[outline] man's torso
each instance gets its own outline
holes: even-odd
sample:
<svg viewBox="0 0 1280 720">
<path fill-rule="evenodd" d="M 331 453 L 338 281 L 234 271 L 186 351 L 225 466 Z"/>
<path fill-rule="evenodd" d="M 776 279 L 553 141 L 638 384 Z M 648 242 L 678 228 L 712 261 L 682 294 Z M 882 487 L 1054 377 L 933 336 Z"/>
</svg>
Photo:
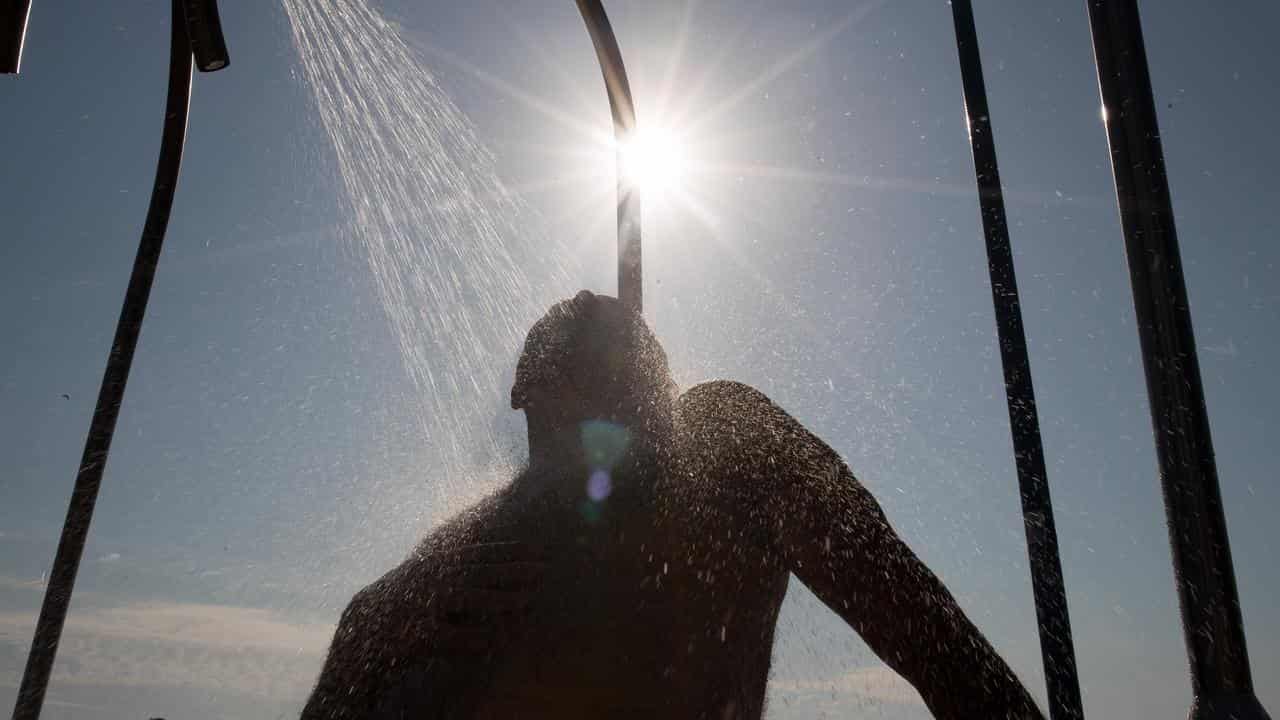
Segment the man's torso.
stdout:
<svg viewBox="0 0 1280 720">
<path fill-rule="evenodd" d="M 641 498 L 627 492 L 627 477 L 619 477 L 620 490 L 598 502 L 589 500 L 584 489 L 581 499 L 539 503 L 509 488 L 483 504 L 466 520 L 427 541 L 436 557 L 475 547 L 501 547 L 501 563 L 538 568 L 536 581 L 510 591 L 527 593 L 527 603 L 514 625 L 488 655 L 460 660 L 471 669 L 456 668 L 453 677 L 468 677 L 469 696 L 455 715 L 480 720 L 517 717 L 526 718 L 672 717 L 756 720 L 762 713 L 775 621 L 786 588 L 787 572 L 769 552 L 728 478 L 689 477 L 675 466 L 659 472 L 653 493 Z M 451 687 L 421 687 L 422 693 L 450 693 Z M 394 703 L 408 710 L 416 690 Z M 391 574 L 413 575 L 414 569 L 403 566 Z M 422 572 L 433 572 L 429 556 L 423 562 Z"/>
</svg>

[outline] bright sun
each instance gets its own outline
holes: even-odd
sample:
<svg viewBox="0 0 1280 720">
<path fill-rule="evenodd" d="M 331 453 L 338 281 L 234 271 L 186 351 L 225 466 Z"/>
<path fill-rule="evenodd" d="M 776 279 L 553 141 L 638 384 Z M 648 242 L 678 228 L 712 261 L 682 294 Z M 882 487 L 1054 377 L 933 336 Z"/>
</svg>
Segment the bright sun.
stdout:
<svg viewBox="0 0 1280 720">
<path fill-rule="evenodd" d="M 688 155 L 679 135 L 667 129 L 658 127 L 640 130 L 630 138 L 622 142 L 618 156 L 622 176 L 634 184 L 645 198 L 655 199 L 668 192 L 681 190 L 688 166 Z"/>
</svg>

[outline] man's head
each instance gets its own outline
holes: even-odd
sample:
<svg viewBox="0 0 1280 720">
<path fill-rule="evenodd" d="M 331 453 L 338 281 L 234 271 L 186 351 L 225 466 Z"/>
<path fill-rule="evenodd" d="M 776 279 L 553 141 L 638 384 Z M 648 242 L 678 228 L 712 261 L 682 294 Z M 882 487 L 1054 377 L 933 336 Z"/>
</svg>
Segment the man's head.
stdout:
<svg viewBox="0 0 1280 720">
<path fill-rule="evenodd" d="M 636 431 L 663 426 L 669 420 L 676 391 L 663 349 L 641 316 L 625 308 L 616 298 L 581 291 L 575 298 L 557 303 L 531 328 L 517 366 L 512 393 L 512 408 L 525 410 L 531 427 L 535 422 L 565 425 L 596 419 L 619 423 Z"/>
</svg>

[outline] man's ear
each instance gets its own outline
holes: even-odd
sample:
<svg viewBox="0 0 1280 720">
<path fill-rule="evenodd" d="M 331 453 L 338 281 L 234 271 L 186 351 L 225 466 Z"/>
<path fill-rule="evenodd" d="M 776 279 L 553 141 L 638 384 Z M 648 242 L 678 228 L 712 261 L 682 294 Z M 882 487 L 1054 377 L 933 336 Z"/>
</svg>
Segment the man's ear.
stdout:
<svg viewBox="0 0 1280 720">
<path fill-rule="evenodd" d="M 513 410 L 522 410 L 528 405 L 531 382 L 527 372 L 521 372 L 519 367 L 516 372 L 514 381 L 511 390 L 511 406 Z"/>
</svg>

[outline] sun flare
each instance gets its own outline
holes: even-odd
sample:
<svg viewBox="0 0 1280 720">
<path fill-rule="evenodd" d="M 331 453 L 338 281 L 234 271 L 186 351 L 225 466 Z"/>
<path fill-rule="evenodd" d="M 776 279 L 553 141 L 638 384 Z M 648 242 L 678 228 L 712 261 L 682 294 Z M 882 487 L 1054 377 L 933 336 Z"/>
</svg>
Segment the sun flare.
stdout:
<svg viewBox="0 0 1280 720">
<path fill-rule="evenodd" d="M 648 129 L 641 128 L 619 145 L 617 157 L 622 177 L 637 188 L 645 199 L 657 199 L 669 192 L 682 190 L 689 164 L 689 153 L 680 135 L 666 128 L 657 127 Z"/>
</svg>

